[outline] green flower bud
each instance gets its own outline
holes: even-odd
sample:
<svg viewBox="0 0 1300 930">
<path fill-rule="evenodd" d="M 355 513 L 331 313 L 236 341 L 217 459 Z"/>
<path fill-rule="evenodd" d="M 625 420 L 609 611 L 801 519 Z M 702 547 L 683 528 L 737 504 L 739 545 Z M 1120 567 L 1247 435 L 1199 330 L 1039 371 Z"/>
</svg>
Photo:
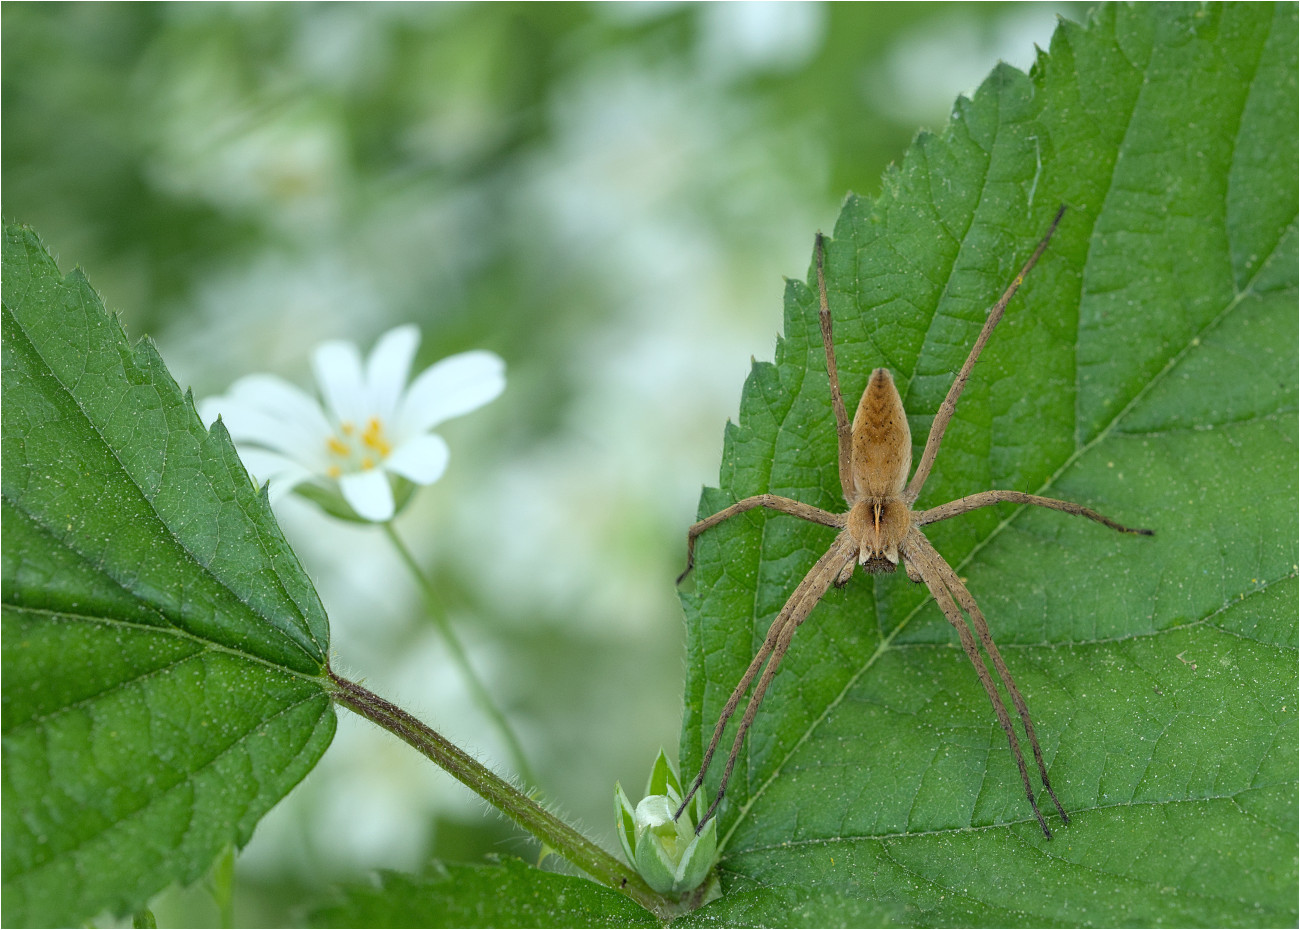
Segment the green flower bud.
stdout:
<svg viewBox="0 0 1300 930">
<path fill-rule="evenodd" d="M 716 820 L 711 820 L 697 836 L 695 826 L 702 809 L 700 804 L 691 804 L 676 821 L 673 816 L 681 802 L 682 791 L 676 772 L 661 749 L 649 778 L 646 797 L 633 808 L 621 786 L 616 784 L 615 807 L 620 842 L 629 861 L 653 889 L 662 894 L 680 894 L 693 890 L 704 882 L 711 870 L 716 852 Z"/>
</svg>

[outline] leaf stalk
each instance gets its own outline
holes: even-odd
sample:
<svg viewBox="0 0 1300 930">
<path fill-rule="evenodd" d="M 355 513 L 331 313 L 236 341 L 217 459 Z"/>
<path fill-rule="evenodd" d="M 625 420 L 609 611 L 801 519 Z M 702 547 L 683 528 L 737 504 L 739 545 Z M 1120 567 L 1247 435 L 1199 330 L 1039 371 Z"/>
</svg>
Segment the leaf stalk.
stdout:
<svg viewBox="0 0 1300 930">
<path fill-rule="evenodd" d="M 356 683 L 342 677 L 330 670 L 334 701 L 399 737 L 597 881 L 624 894 L 663 920 L 681 909 L 678 903 L 653 891 L 638 874 L 574 828 L 560 819 L 412 715 Z"/>
</svg>

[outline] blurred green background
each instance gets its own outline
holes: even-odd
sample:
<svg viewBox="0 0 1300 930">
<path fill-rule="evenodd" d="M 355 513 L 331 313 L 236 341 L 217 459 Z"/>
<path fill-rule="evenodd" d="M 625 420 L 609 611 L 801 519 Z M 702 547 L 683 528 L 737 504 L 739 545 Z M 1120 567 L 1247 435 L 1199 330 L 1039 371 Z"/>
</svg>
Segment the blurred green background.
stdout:
<svg viewBox="0 0 1300 930">
<path fill-rule="evenodd" d="M 520 733 L 547 799 L 613 850 L 612 783 L 620 779 L 636 799 L 659 746 L 676 756 L 685 637 L 674 587 L 701 485 L 715 481 L 724 421 L 734 414 L 751 356 L 769 360 L 781 325 L 782 277 L 806 274 L 815 229 L 830 230 L 848 189 L 871 195 L 919 127 L 942 129 L 955 95 L 970 94 L 999 58 L 1026 69 L 1062 14 L 1080 19 L 1082 9 L 1055 4 L 69 4 L 3 4 L 3 216 L 36 227 L 66 270 L 79 263 L 133 336 L 152 335 L 180 383 L 207 397 L 243 374 L 272 370 L 307 387 L 309 350 L 327 337 L 370 342 L 396 323 L 418 322 L 424 335 L 418 366 L 465 348 L 491 348 L 507 360 L 507 393 L 488 407 L 440 429 L 453 448 L 448 475 L 418 496 L 397 524 L 435 578 L 475 663 Z M 263 822 L 236 864 L 236 923 L 291 923 L 332 884 L 382 867 L 416 870 L 429 856 L 470 862 L 492 852 L 536 858 L 536 846 L 465 789 L 386 733 L 343 713 L 334 746 L 307 780 Z M 291 498 L 279 515 L 331 614 L 335 667 L 416 713 L 496 768 L 509 758 L 457 675 L 399 563 L 377 529 L 342 524 Z M 169 891 L 155 905 L 161 924 L 210 924 L 217 913 L 202 889 Z"/>
</svg>

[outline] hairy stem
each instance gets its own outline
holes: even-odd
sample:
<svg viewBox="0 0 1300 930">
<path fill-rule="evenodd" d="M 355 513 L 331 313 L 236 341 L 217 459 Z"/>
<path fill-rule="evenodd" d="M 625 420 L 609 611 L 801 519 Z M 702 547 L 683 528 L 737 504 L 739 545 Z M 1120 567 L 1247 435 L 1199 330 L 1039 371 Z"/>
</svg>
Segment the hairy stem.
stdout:
<svg viewBox="0 0 1300 930">
<path fill-rule="evenodd" d="M 403 540 L 398 536 L 391 522 L 383 523 L 384 531 L 420 588 L 428 615 L 437 628 L 474 699 L 481 709 L 489 716 L 507 744 L 521 779 L 528 785 L 538 785 L 537 780 L 528 762 L 520 742 L 504 714 L 498 707 L 470 663 L 464 649 L 452 627 L 446 611 L 432 584 L 422 570 Z"/>
<path fill-rule="evenodd" d="M 622 863 L 596 844 L 410 714 L 359 685 L 339 676 L 331 670 L 329 674 L 335 702 L 368 719 L 402 739 L 576 866 L 601 883 L 623 893 L 658 916 L 665 917 L 676 910 L 675 903 L 653 891 L 635 871 Z"/>
</svg>

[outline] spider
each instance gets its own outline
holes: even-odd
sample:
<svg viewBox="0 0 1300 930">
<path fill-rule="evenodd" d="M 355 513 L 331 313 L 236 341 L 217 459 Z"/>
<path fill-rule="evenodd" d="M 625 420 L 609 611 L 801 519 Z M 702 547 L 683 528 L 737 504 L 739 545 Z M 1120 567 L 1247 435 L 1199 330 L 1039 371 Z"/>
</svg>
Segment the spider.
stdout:
<svg viewBox="0 0 1300 930">
<path fill-rule="evenodd" d="M 771 493 L 748 497 L 693 525 L 688 532 L 687 566 L 678 583 L 693 567 L 695 542 L 701 533 L 738 514 L 761 507 L 841 530 L 828 549 L 805 576 L 774 620 L 762 645 L 723 708 L 697 775 L 676 813 L 679 817 L 701 786 L 725 728 L 754 679 L 762 671 L 741 719 L 716 797 L 696 830 L 701 830 L 718 808 L 747 732 L 795 632 L 832 585 L 844 586 L 858 564 L 869 574 L 893 573 L 901 562 L 910 581 L 924 583 L 953 627 L 989 698 L 1018 767 L 1028 801 L 1047 839 L 1053 835 L 1039 807 L 1012 720 L 976 644 L 983 646 L 1022 721 L 1043 785 L 1065 824 L 1070 819 L 1053 791 L 1027 706 L 993 640 L 987 622 L 961 579 L 921 532 L 922 526 L 1001 502 L 1041 506 L 1089 518 L 1119 532 L 1152 536 L 1153 530 L 1128 528 L 1082 505 L 1011 490 L 988 490 L 920 511 L 912 510 L 930 473 L 957 402 L 977 360 L 1014 294 L 1048 245 L 1067 208 L 1061 207 L 1034 251 L 991 310 L 969 354 L 935 416 L 919 463 L 909 482 L 911 435 L 902 401 L 887 368 L 874 369 L 850 426 L 839 386 L 825 279 L 823 237 L 818 233 L 815 247 L 820 306 L 819 316 L 837 433 L 839 476 L 848 510 L 839 514 Z"/>
</svg>

